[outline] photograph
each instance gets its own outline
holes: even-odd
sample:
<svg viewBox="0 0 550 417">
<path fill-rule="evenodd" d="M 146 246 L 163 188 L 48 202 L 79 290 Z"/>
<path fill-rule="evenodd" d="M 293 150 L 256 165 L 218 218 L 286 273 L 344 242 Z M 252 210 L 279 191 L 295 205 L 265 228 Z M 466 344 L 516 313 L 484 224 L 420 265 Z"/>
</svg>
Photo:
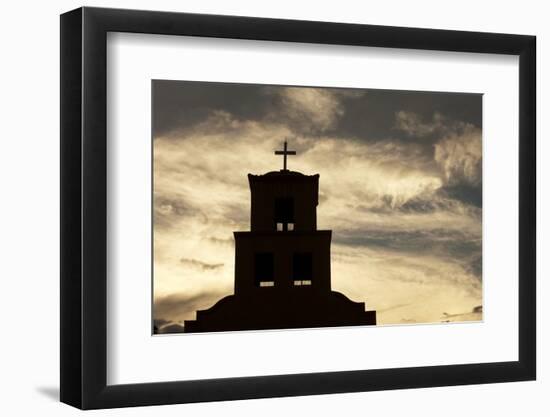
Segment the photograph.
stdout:
<svg viewBox="0 0 550 417">
<path fill-rule="evenodd" d="M 184 333 L 361 326 L 441 324 L 483 321 L 482 237 L 482 94 L 455 92 L 253 84 L 157 79 L 151 80 L 153 195 L 152 333 L 156 335 Z"/>
<path fill-rule="evenodd" d="M 2 238 L 3 316 L 1 416 L 76 416 L 127 417 L 342 417 L 346 414 L 419 417 L 549 417 L 550 361 L 543 358 L 550 345 L 550 226 L 550 186 L 550 145 L 540 146 L 550 130 L 541 102 L 550 110 L 550 27 L 546 3 L 533 0 L 512 3 L 469 1 L 446 5 L 437 0 L 376 2 L 323 2 L 226 0 L 177 1 L 105 0 L 46 2 L 4 2 L 2 86 Z"/>
</svg>

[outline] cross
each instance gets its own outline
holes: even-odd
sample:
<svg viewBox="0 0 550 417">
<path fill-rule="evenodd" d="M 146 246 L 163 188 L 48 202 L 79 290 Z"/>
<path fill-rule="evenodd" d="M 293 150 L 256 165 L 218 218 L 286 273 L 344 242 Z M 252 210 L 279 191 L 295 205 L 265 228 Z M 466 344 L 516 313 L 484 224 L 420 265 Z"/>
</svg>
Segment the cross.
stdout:
<svg viewBox="0 0 550 417">
<path fill-rule="evenodd" d="M 287 155 L 296 155 L 296 151 L 288 151 L 287 148 L 287 143 L 285 140 L 284 145 L 284 150 L 280 151 L 277 150 L 273 153 L 276 155 L 283 155 L 284 157 L 284 167 L 283 171 L 286 171 L 287 169 Z"/>
</svg>

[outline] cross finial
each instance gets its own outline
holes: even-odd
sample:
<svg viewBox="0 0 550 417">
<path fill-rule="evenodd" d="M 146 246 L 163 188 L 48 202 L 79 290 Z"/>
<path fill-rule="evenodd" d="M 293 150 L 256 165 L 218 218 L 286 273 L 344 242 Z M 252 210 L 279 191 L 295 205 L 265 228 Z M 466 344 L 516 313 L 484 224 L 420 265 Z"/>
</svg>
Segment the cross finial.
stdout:
<svg viewBox="0 0 550 417">
<path fill-rule="evenodd" d="M 287 171 L 287 155 L 296 155 L 296 151 L 291 151 L 287 150 L 287 142 L 285 139 L 284 144 L 284 149 L 281 151 L 276 150 L 274 153 L 276 154 L 274 155 L 283 155 L 284 165 L 283 171 Z"/>
</svg>

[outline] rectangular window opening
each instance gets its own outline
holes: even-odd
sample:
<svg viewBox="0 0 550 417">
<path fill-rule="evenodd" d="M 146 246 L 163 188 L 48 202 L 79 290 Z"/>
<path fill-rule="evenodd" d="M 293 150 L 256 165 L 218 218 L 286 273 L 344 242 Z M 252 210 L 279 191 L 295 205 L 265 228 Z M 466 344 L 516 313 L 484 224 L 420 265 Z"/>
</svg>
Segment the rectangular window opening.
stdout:
<svg viewBox="0 0 550 417">
<path fill-rule="evenodd" d="M 294 286 L 311 286 L 312 284 L 313 276 L 312 253 L 296 253 L 293 255 L 292 270 L 292 277 Z"/>
<path fill-rule="evenodd" d="M 256 285 L 260 287 L 272 287 L 275 285 L 274 278 L 274 258 L 273 253 L 269 253 L 256 253 L 254 259 L 254 277 Z"/>
<path fill-rule="evenodd" d="M 294 199 L 290 197 L 281 197 L 275 199 L 274 204 L 274 221 L 276 225 L 276 231 L 283 231 L 294 230 Z"/>
</svg>

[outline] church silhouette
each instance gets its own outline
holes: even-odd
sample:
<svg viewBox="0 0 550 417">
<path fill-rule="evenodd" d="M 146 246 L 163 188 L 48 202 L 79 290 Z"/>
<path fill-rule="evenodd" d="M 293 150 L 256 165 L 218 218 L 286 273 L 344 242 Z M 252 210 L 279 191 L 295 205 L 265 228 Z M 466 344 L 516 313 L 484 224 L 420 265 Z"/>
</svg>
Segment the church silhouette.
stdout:
<svg viewBox="0 0 550 417">
<path fill-rule="evenodd" d="M 263 175 L 248 175 L 251 197 L 251 231 L 234 231 L 235 245 L 235 273 L 234 294 L 221 299 L 209 309 L 196 311 L 196 320 L 185 320 L 183 332 L 201 332 L 325 327 L 376 324 L 376 311 L 365 311 L 365 303 L 352 301 L 342 294 L 331 290 L 331 269 L 330 260 L 331 230 L 317 230 L 317 213 L 319 182 L 319 174 L 307 175 L 287 169 L 287 156 L 297 154 L 288 150 L 286 140 L 282 151 L 275 151 L 275 155 L 283 155 L 284 163 L 282 170 L 269 172 Z"/>
</svg>

